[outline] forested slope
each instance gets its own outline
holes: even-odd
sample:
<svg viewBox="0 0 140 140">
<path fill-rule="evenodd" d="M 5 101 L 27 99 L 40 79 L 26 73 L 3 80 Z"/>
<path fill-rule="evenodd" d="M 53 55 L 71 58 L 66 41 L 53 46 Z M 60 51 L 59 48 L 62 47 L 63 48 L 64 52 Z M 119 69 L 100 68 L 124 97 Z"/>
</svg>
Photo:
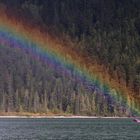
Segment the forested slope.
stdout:
<svg viewBox="0 0 140 140">
<path fill-rule="evenodd" d="M 97 87 L 93 90 L 89 90 L 83 82 L 79 82 L 77 83 L 76 79 L 76 75 L 74 75 L 74 72 L 70 73 L 68 77 L 65 73 L 61 74 L 56 70 L 60 67 L 54 69 L 50 66 L 46 65 L 38 58 L 34 59 L 30 54 L 18 48 L 13 48 L 4 46 L 0 46 L 0 94 L 0 110 L 3 112 L 16 112 L 51 113 L 49 112 L 56 113 L 63 113 L 87 115 L 103 115 L 107 116 L 108 115 L 112 116 L 120 115 L 120 116 L 125 114 L 130 115 L 130 110 L 127 110 L 127 108 L 122 106 L 121 102 L 116 102 L 110 97 L 106 95 L 106 97 Z"/>
<path fill-rule="evenodd" d="M 113 80 L 114 79 L 119 83 L 129 88 L 132 92 L 135 98 L 140 98 L 140 0 L 59 0 L 14 0 L 10 1 L 6 0 L 0 0 L 0 8 L 11 10 L 8 14 L 15 14 L 15 16 L 19 18 L 24 17 L 31 24 L 40 26 L 45 31 L 59 38 L 65 42 L 73 42 L 74 49 L 88 57 L 89 57 L 90 61 L 95 60 L 99 65 L 103 65 L 105 69 Z M 110 102 L 109 97 L 104 97 L 104 95 L 98 91 L 87 91 L 81 83 L 72 82 L 73 77 L 66 78 L 62 75 L 57 76 L 57 72 L 49 68 L 38 60 L 34 60 L 27 54 L 19 50 L 1 47 L 0 48 L 0 65 L 1 75 L 0 79 L 1 93 L 1 110 L 6 111 L 21 111 L 38 112 L 40 111 L 45 112 L 48 110 L 56 112 L 63 112 L 79 114 L 104 115 L 116 115 L 129 114 L 130 111 L 120 105 L 122 104 Z M 14 52 L 18 51 L 18 53 Z"/>
</svg>

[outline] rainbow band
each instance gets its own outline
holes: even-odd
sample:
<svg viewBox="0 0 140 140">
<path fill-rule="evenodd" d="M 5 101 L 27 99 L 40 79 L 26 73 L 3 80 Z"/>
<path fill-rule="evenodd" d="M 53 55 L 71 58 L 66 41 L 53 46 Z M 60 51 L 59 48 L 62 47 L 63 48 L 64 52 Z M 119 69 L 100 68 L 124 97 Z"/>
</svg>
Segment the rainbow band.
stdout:
<svg viewBox="0 0 140 140">
<path fill-rule="evenodd" d="M 0 16 L 0 44 L 4 46 L 10 46 L 20 48 L 26 52 L 30 53 L 34 58 L 39 57 L 46 63 L 54 69 L 58 67 L 60 68 L 59 71 L 64 73 L 68 76 L 72 71 L 76 77 L 77 81 L 79 80 L 88 85 L 95 89 L 96 88 L 101 91 L 102 91 L 103 94 L 111 96 L 111 98 L 117 102 L 120 98 L 124 105 L 128 107 L 132 110 L 140 114 L 140 105 L 138 101 L 133 102 L 134 98 L 131 96 L 130 91 L 126 87 L 122 87 L 120 84 L 113 80 L 111 81 L 109 80 L 109 76 L 104 76 L 104 72 L 103 74 L 100 68 L 101 68 L 98 64 L 94 63 L 94 66 L 91 62 L 91 64 L 87 64 L 85 59 L 81 55 L 77 56 L 76 52 L 70 47 L 66 47 L 48 35 L 41 33 L 41 31 L 37 29 L 32 29 L 23 23 L 14 19 L 8 19 L 6 15 L 4 15 L 4 14 Z"/>
</svg>

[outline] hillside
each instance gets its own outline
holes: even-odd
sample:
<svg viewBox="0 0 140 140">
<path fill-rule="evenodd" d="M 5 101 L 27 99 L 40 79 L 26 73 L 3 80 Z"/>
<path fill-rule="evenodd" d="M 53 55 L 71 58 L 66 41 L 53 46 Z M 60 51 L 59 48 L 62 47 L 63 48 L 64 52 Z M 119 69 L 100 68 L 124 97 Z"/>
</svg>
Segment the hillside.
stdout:
<svg viewBox="0 0 140 140">
<path fill-rule="evenodd" d="M 17 19 L 25 21 L 34 27 L 38 26 L 44 32 L 48 33 L 61 41 L 66 47 L 70 47 L 67 44 L 72 44 L 72 49 L 76 52 L 87 58 L 88 63 L 96 62 L 99 65 L 103 67 L 102 75 L 108 73 L 111 82 L 112 79 L 129 90 L 132 97 L 138 102 L 140 102 L 140 4 L 139 0 L 129 0 L 125 1 L 117 0 L 55 0 L 52 1 L 48 0 L 13 0 L 9 2 L 8 0 L 0 0 L 0 9 L 3 9 L 9 17 L 13 16 Z M 131 108 L 125 107 L 119 98 L 117 102 L 111 99 L 111 97 L 102 93 L 99 89 L 87 89 L 85 83 L 76 81 L 76 76 L 72 70 L 68 77 L 56 70 L 60 68 L 53 69 L 41 61 L 39 57 L 35 59 L 28 53 L 24 52 L 22 49 L 5 46 L 0 45 L 0 104 L 0 108 L 1 112 L 44 112 L 63 113 L 87 115 L 120 116 L 132 115 Z M 140 106 L 140 104 L 137 104 L 133 106 Z"/>
</svg>

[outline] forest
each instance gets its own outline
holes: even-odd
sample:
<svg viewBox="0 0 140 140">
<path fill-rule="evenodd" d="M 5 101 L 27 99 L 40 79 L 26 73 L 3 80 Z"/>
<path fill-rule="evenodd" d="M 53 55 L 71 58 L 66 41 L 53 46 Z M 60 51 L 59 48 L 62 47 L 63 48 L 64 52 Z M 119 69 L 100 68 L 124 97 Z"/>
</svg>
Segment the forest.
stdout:
<svg viewBox="0 0 140 140">
<path fill-rule="evenodd" d="M 140 99 L 140 0 L 9 0 L 0 0 L 0 8 L 5 9 L 10 17 L 13 15 L 18 18 L 22 18 L 29 22 L 29 24 L 37 25 L 45 31 L 67 43 L 72 42 L 75 50 L 80 53 L 86 55 L 92 62 L 92 60 L 96 61 L 99 65 L 103 65 L 110 77 L 131 90 L 135 98 Z M 91 90 L 87 90 L 83 84 L 79 82 L 73 81 L 75 75 L 71 74 L 72 75 L 66 78 L 64 74 L 60 75 L 58 72 L 44 64 L 39 59 L 35 60 L 26 53 L 17 48 L 11 49 L 11 47 L 7 47 L 0 45 L 0 112 L 20 112 L 47 113 L 51 112 L 55 114 L 59 114 L 64 113 L 69 114 L 103 116 L 131 116 L 132 111 L 128 108 L 123 106 L 121 102 L 113 102 L 110 97 L 103 94 L 97 89 Z"/>
</svg>

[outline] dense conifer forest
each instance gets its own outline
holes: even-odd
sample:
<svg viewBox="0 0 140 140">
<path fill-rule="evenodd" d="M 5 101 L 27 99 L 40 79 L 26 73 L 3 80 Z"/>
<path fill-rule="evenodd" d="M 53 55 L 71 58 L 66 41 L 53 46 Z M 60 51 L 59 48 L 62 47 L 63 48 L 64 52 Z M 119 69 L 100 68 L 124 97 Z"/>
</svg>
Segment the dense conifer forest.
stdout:
<svg viewBox="0 0 140 140">
<path fill-rule="evenodd" d="M 62 40 L 62 42 L 72 43 L 75 50 L 80 53 L 88 57 L 90 61 L 94 60 L 100 65 L 104 66 L 105 70 L 110 76 L 113 79 L 124 86 L 128 87 L 132 92 L 134 97 L 140 99 L 140 0 L 0 0 L 0 8 L 9 10 L 8 15 L 14 14 L 18 18 L 23 18 L 31 24 L 39 26 L 45 31 Z M 6 47 L 1 45 L 0 48 L 0 112 L 31 112 L 35 113 L 39 112 L 44 113 L 52 112 L 56 114 L 62 113 L 71 114 L 107 116 L 127 116 L 131 115 L 130 109 L 122 105 L 121 102 L 114 102 L 110 97 L 103 94 L 97 89 L 91 90 L 86 89 L 84 84 L 73 80 L 75 76 L 72 72 L 68 78 L 62 74 L 61 75 L 55 70 L 46 65 L 38 59 L 34 59 L 28 54 L 17 48 Z"/>
</svg>

